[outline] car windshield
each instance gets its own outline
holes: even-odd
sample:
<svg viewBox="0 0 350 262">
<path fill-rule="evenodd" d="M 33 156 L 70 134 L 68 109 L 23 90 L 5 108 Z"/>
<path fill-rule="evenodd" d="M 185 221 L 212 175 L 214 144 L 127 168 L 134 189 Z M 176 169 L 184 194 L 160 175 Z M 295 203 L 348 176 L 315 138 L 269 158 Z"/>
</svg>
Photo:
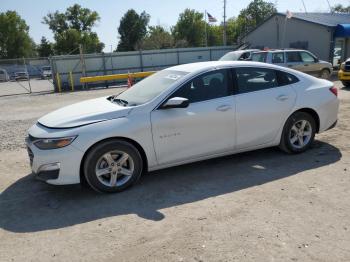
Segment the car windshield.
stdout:
<svg viewBox="0 0 350 262">
<path fill-rule="evenodd" d="M 151 100 L 156 97 L 168 88 L 174 83 L 180 79 L 189 72 L 176 71 L 172 70 L 162 70 L 144 79 L 122 93 L 115 98 L 116 100 L 123 101 L 124 104 L 131 105 L 136 105 L 143 104 Z"/>
<path fill-rule="evenodd" d="M 232 52 L 228 53 L 223 56 L 218 60 L 220 61 L 234 61 L 238 60 L 240 53 L 239 53 Z"/>
</svg>

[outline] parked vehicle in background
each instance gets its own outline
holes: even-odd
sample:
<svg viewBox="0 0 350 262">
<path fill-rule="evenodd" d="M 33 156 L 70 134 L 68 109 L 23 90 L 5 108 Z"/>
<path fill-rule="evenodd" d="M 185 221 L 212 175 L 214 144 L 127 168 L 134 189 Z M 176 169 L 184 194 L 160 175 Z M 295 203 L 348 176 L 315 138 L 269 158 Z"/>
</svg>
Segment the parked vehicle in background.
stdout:
<svg viewBox="0 0 350 262">
<path fill-rule="evenodd" d="M 52 71 L 50 66 L 43 66 L 41 69 L 41 78 L 44 79 L 51 78 L 52 76 Z"/>
<path fill-rule="evenodd" d="M 350 87 L 350 58 L 348 58 L 345 62 L 341 63 L 340 70 L 338 72 L 338 77 L 339 79 L 345 87 Z"/>
<path fill-rule="evenodd" d="M 248 49 L 244 50 L 238 50 L 227 53 L 218 60 L 221 61 L 239 61 L 250 60 L 251 58 L 251 54 L 254 52 L 259 51 L 259 49 Z"/>
<path fill-rule="evenodd" d="M 18 81 L 25 80 L 29 80 L 29 76 L 27 72 L 15 72 L 14 77 L 15 80 Z"/>
<path fill-rule="evenodd" d="M 5 82 L 9 81 L 9 76 L 6 70 L 4 69 L 0 69 L 0 82 Z"/>
<path fill-rule="evenodd" d="M 278 66 L 253 62 L 229 62 L 218 61 L 179 65 L 160 71 L 139 82 L 119 95 L 94 99 L 68 106 L 43 116 L 29 130 L 26 140 L 32 170 L 36 177 L 50 184 L 58 185 L 79 183 L 85 180 L 95 191 L 110 192 L 118 192 L 134 184 L 144 171 L 150 171 L 235 153 L 273 146 L 278 146 L 287 153 L 301 153 L 308 149 L 313 142 L 316 133 L 320 133 L 334 127 L 337 121 L 338 107 L 337 90 L 331 82 Z"/>
<path fill-rule="evenodd" d="M 264 62 L 294 69 L 311 75 L 325 79 L 328 79 L 333 71 L 333 67 L 331 63 L 317 59 L 319 58 L 310 52 L 305 50 L 289 49 L 273 49 L 275 50 L 270 50 L 252 53 L 252 61 Z"/>
</svg>

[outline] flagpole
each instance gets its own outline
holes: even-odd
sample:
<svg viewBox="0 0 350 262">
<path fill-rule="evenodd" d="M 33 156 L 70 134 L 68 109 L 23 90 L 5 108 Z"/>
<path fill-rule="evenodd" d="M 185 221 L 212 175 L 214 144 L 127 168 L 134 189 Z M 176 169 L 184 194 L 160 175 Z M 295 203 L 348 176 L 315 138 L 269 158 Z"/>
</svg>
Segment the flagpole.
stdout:
<svg viewBox="0 0 350 262">
<path fill-rule="evenodd" d="M 205 46 L 207 47 L 208 46 L 207 33 L 207 12 L 205 9 Z"/>
</svg>

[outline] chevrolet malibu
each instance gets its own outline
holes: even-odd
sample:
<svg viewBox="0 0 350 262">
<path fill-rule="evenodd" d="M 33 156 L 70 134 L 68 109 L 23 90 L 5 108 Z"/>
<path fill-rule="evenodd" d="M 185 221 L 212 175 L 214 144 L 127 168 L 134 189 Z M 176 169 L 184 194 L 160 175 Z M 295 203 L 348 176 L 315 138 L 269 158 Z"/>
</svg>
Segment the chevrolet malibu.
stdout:
<svg viewBox="0 0 350 262">
<path fill-rule="evenodd" d="M 29 129 L 26 141 L 32 170 L 36 177 L 50 184 L 59 185 L 85 182 L 95 190 L 102 192 L 118 192 L 134 184 L 140 177 L 145 172 L 235 153 L 273 146 L 278 146 L 287 153 L 301 153 L 310 147 L 316 134 L 328 130 L 336 124 L 338 111 L 337 89 L 329 81 L 316 78 L 294 70 L 263 63 L 218 61 L 180 65 L 163 70 L 143 80 L 119 95 L 94 99 L 71 105 L 48 114 L 39 119 L 37 123 Z"/>
</svg>

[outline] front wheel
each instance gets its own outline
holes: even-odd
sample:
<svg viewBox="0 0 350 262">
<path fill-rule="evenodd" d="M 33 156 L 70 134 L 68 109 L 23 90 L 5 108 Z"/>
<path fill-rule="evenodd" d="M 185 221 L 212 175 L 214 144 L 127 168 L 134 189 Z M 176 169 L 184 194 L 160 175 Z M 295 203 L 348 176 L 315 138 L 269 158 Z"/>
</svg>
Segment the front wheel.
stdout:
<svg viewBox="0 0 350 262">
<path fill-rule="evenodd" d="M 284 151 L 288 153 L 300 153 L 306 151 L 310 147 L 314 140 L 316 130 L 316 126 L 314 118 L 310 114 L 303 112 L 296 112 L 288 118 L 283 130 L 281 140 L 279 147 Z"/>
<path fill-rule="evenodd" d="M 93 147 L 89 152 L 84 162 L 84 173 L 86 180 L 92 189 L 97 191 L 110 193 L 119 192 L 136 183 L 141 175 L 143 167 L 143 164 L 141 156 L 138 150 L 131 144 L 125 141 L 119 140 L 109 140 L 101 143 Z"/>
</svg>

